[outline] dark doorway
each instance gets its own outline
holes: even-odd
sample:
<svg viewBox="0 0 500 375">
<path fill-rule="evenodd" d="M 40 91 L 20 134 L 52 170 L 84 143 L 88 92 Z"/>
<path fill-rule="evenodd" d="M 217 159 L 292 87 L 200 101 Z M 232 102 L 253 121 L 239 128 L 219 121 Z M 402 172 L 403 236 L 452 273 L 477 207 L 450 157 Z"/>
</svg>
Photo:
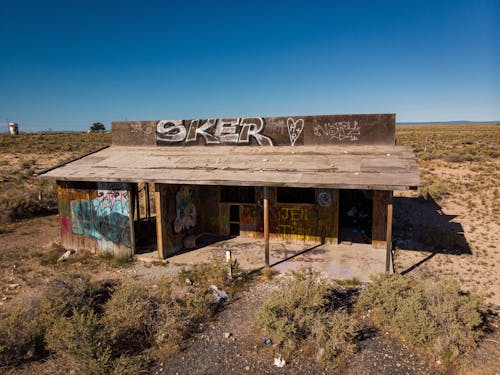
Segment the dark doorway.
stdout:
<svg viewBox="0 0 500 375">
<path fill-rule="evenodd" d="M 372 238 L 373 193 L 373 191 L 367 190 L 358 190 L 350 189 L 348 190 L 340 190 L 339 199 L 339 228 L 340 242 L 346 242 L 371 244 Z"/>
<path fill-rule="evenodd" d="M 230 205 L 229 226 L 230 224 L 230 235 L 233 236 L 238 236 L 240 233 L 240 206 L 238 205 Z"/>
</svg>

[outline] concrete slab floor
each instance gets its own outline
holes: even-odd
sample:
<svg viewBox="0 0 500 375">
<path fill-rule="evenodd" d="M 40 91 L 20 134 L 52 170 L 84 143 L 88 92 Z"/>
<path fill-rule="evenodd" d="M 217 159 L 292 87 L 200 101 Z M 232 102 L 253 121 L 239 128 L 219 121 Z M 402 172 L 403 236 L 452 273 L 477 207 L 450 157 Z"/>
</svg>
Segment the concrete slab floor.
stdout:
<svg viewBox="0 0 500 375">
<path fill-rule="evenodd" d="M 350 245 L 342 244 L 338 245 L 309 242 L 288 242 L 280 240 L 270 240 L 270 265 L 281 273 L 297 269 L 303 266 L 310 266 L 324 272 L 329 276 L 338 279 L 350 279 L 355 278 L 361 281 L 368 281 L 371 274 L 385 272 L 385 249 L 375 249 L 371 245 L 354 243 Z M 174 266 L 187 266 L 202 262 L 208 261 L 214 256 L 225 257 L 226 251 L 230 250 L 233 259 L 237 259 L 239 266 L 248 271 L 264 267 L 264 247 L 263 239 L 237 237 L 222 241 L 197 249 L 180 253 L 168 258 L 167 261 Z M 145 262 L 158 261 L 157 252 L 136 255 L 136 259 Z"/>
</svg>

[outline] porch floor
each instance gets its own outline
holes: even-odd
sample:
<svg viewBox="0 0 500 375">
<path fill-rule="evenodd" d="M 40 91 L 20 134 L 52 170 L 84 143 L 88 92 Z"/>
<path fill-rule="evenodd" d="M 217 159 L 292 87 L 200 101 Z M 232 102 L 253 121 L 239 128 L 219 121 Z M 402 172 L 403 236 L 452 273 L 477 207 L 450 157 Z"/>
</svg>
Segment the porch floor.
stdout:
<svg viewBox="0 0 500 375">
<path fill-rule="evenodd" d="M 303 266 L 310 266 L 324 272 L 329 276 L 339 279 L 350 279 L 355 278 L 361 281 L 368 281 L 370 274 L 381 273 L 385 271 L 385 263 L 386 249 L 374 249 L 371 245 L 354 243 L 350 245 L 344 244 L 335 245 L 331 244 L 323 244 L 312 242 L 288 242 L 281 240 L 270 240 L 270 263 L 272 267 L 281 272 L 297 269 Z M 244 269 L 250 271 L 264 266 L 264 244 L 263 239 L 236 237 L 230 239 L 211 244 L 197 249 L 183 252 L 167 258 L 168 262 L 175 266 L 187 266 L 210 260 L 213 255 L 224 257 L 226 251 L 231 250 L 232 258 L 237 260 L 240 266 Z M 135 255 L 137 260 L 146 261 L 158 261 L 158 256 L 156 252 Z"/>
</svg>

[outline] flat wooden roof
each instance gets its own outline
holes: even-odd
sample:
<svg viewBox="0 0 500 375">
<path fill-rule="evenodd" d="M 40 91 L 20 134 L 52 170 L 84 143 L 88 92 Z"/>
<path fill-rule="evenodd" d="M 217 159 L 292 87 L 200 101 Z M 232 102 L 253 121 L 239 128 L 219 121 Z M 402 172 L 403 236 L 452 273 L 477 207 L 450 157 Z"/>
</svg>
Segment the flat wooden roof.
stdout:
<svg viewBox="0 0 500 375">
<path fill-rule="evenodd" d="M 406 190 L 420 186 L 420 177 L 414 154 L 408 146 L 377 145 L 362 145 L 358 146 L 294 146 L 266 147 L 236 146 L 218 147 L 194 146 L 188 147 L 127 147 L 115 146 L 102 150 L 41 174 L 41 177 L 68 181 L 149 182 L 173 184 L 226 185 L 249 186 L 275 186 L 385 190 Z"/>
</svg>

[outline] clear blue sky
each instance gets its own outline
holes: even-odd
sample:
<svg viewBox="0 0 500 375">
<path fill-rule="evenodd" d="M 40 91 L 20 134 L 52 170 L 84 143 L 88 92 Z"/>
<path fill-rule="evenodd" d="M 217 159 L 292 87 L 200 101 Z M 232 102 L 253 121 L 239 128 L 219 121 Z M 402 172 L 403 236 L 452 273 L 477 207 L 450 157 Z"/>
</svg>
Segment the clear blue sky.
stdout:
<svg viewBox="0 0 500 375">
<path fill-rule="evenodd" d="M 91 1 L 87 0 L 57 1 L 0 0 L 0 122 L 3 131 L 7 120 L 18 122 L 22 130 L 35 129 L 87 129 L 92 122 L 130 119 L 163 119 L 352 113 L 374 113 L 397 112 L 397 121 L 473 120 L 500 120 L 500 0 L 404 1 L 257 1 Z"/>
</svg>

